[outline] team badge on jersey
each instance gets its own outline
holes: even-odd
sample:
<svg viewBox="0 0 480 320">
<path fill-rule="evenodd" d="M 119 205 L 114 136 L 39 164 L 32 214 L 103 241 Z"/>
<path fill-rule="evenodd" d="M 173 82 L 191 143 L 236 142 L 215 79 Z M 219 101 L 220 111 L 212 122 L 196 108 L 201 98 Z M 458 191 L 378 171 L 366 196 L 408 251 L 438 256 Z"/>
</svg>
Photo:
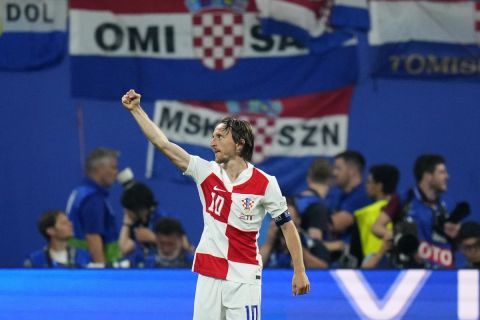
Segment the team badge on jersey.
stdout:
<svg viewBox="0 0 480 320">
<path fill-rule="evenodd" d="M 243 14 L 249 2 L 245 0 L 215 1 L 207 1 L 191 0 L 186 2 L 188 7 L 194 14 L 192 15 L 193 37 L 193 47 L 196 56 L 200 58 L 205 67 L 218 71 L 230 68 L 234 65 L 242 53 L 244 44 L 244 18 Z"/>
<path fill-rule="evenodd" d="M 251 211 L 255 203 L 253 199 L 249 198 L 246 198 L 241 200 L 242 205 L 243 209 L 242 214 L 240 217 L 240 219 L 245 220 L 252 220 L 253 217 L 252 216 Z"/>
</svg>

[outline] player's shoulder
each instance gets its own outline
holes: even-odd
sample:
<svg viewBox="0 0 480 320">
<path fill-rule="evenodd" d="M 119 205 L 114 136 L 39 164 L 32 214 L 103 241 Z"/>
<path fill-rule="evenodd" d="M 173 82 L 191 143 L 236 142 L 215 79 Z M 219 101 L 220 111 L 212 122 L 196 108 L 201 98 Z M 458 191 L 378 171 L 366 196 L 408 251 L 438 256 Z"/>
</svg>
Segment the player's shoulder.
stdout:
<svg viewBox="0 0 480 320">
<path fill-rule="evenodd" d="M 260 169 L 254 166 L 252 168 L 252 175 L 251 179 L 253 179 L 259 182 L 262 181 L 267 184 L 273 183 L 277 183 L 275 176 L 271 175 Z"/>
</svg>

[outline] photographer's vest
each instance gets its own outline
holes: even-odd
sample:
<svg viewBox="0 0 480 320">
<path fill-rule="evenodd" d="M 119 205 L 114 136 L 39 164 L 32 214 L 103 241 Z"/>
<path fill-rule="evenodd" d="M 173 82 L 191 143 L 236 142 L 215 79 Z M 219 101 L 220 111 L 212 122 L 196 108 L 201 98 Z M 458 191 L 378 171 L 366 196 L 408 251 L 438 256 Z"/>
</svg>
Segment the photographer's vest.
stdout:
<svg viewBox="0 0 480 320">
<path fill-rule="evenodd" d="M 373 225 L 376 221 L 380 214 L 382 210 L 387 204 L 389 200 L 379 200 L 367 206 L 355 211 L 354 214 L 356 220 L 363 254 L 364 258 L 373 253 L 377 253 L 380 249 L 383 243 L 383 239 L 377 237 L 371 230 Z M 392 225 L 390 222 L 387 226 L 388 229 L 392 229 Z"/>
<path fill-rule="evenodd" d="M 418 254 L 426 262 L 426 267 L 435 269 L 442 268 L 454 268 L 454 259 L 451 244 L 444 233 L 437 230 L 442 229 L 435 225 L 439 216 L 448 217 L 448 210 L 445 202 L 441 198 L 435 203 L 430 203 L 426 202 L 419 189 L 416 187 L 408 191 L 409 195 L 404 203 L 403 208 L 404 218 L 413 222 L 417 225 L 419 245 Z"/>
<path fill-rule="evenodd" d="M 68 242 L 71 246 L 84 249 L 88 249 L 86 240 L 85 239 L 85 234 L 81 220 L 80 213 L 81 207 L 86 199 L 95 193 L 102 192 L 100 189 L 87 180 L 87 181 L 72 191 L 72 192 L 68 200 L 66 212 L 74 227 L 74 237 Z M 104 243 L 104 252 L 107 263 L 111 263 L 119 259 L 121 255 L 117 241 L 118 239 L 117 235 L 112 234 L 110 235 L 101 235 Z M 114 226 L 115 217 L 112 209 L 106 198 L 104 199 L 105 209 L 107 212 L 108 218 L 112 221 Z"/>
</svg>

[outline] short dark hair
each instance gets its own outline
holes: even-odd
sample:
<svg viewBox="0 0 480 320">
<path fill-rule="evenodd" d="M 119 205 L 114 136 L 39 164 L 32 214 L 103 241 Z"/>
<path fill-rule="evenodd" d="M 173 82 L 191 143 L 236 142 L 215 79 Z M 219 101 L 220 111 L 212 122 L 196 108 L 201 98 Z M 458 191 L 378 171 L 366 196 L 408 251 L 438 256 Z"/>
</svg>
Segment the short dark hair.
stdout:
<svg viewBox="0 0 480 320">
<path fill-rule="evenodd" d="M 382 191 L 386 194 L 393 194 L 396 190 L 399 179 L 399 170 L 395 166 L 387 164 L 381 164 L 379 165 L 375 165 L 370 168 L 369 172 L 375 182 L 382 184 Z"/>
<path fill-rule="evenodd" d="M 352 150 L 347 150 L 336 155 L 334 159 L 342 159 L 347 163 L 356 167 L 360 173 L 363 173 L 365 166 L 366 162 L 364 157 L 360 152 Z"/>
<path fill-rule="evenodd" d="M 156 222 L 154 230 L 155 234 L 166 235 L 172 235 L 183 236 L 185 233 L 183 228 L 181 224 L 176 218 L 170 217 L 162 217 Z"/>
<path fill-rule="evenodd" d="M 101 162 L 105 160 L 106 159 L 118 159 L 119 155 L 119 152 L 115 150 L 108 148 L 102 147 L 98 147 L 91 151 L 86 158 L 85 164 L 85 168 L 86 172 L 89 172 Z"/>
<path fill-rule="evenodd" d="M 224 131 L 227 133 L 231 131 L 233 140 L 236 143 L 240 143 L 240 140 L 244 139 L 244 145 L 241 152 L 240 156 L 247 161 L 251 161 L 253 155 L 254 145 L 254 137 L 252 127 L 248 121 L 231 117 L 225 117 L 218 123 L 224 125 Z"/>
<path fill-rule="evenodd" d="M 457 242 L 460 243 L 464 240 L 470 238 L 480 238 L 480 223 L 472 221 L 469 221 L 462 224 L 456 238 Z"/>
<path fill-rule="evenodd" d="M 310 180 L 317 183 L 326 183 L 331 178 L 332 174 L 332 170 L 331 165 L 329 161 L 324 159 L 317 159 L 313 160 L 308 170 L 308 174 L 307 175 Z"/>
<path fill-rule="evenodd" d="M 139 182 L 134 182 L 134 183 L 126 187 L 122 194 L 121 201 L 123 207 L 132 211 L 136 211 L 144 209 L 151 209 L 157 206 L 157 202 L 155 200 L 154 195 L 152 191 L 146 184 Z"/>
<path fill-rule="evenodd" d="M 445 164 L 445 160 L 442 155 L 434 154 L 424 154 L 417 157 L 414 166 L 413 171 L 416 182 L 418 183 L 422 180 L 424 173 L 433 173 L 438 164 Z"/>
<path fill-rule="evenodd" d="M 57 219 L 58 216 L 63 213 L 63 211 L 59 209 L 49 209 L 44 212 L 41 216 L 37 222 L 37 226 L 39 231 L 42 235 L 47 241 L 50 241 L 50 236 L 47 232 L 47 229 L 55 226 Z"/>
</svg>

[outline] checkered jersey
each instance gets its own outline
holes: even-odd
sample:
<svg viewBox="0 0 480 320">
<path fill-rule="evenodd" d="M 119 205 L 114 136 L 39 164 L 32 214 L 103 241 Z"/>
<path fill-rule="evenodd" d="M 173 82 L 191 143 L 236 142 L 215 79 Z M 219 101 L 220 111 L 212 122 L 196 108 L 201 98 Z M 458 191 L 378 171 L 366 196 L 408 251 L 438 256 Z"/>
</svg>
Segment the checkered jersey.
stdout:
<svg viewBox="0 0 480 320">
<path fill-rule="evenodd" d="M 191 156 L 188 167 L 184 174 L 192 177 L 197 185 L 203 207 L 204 229 L 195 254 L 195 258 L 192 270 L 206 276 L 243 283 L 259 283 L 262 269 L 262 262 L 257 243 L 258 233 L 264 217 L 267 211 L 274 219 L 288 210 L 285 199 L 282 195 L 275 177 L 269 175 L 249 164 L 247 169 L 242 172 L 235 182 L 231 183 L 226 173 L 218 163 L 207 161 L 196 156 Z"/>
</svg>

